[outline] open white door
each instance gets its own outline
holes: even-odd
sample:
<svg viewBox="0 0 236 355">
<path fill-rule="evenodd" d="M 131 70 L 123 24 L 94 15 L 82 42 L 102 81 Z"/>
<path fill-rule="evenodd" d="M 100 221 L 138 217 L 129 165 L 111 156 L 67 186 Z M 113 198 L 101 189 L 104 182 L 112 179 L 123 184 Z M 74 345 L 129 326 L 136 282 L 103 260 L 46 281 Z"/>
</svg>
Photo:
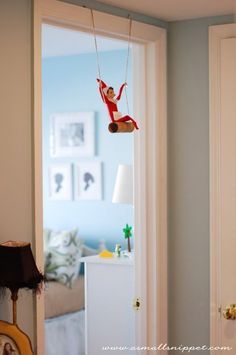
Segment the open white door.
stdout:
<svg viewBox="0 0 236 355">
<path fill-rule="evenodd" d="M 136 315 L 136 346 L 156 346 L 167 341 L 167 198 L 167 141 L 166 96 L 166 30 L 161 28 L 133 21 L 131 42 L 135 44 L 134 79 L 134 115 L 140 124 L 140 130 L 135 137 L 135 155 L 134 160 L 135 194 L 135 283 L 136 297 L 141 301 L 141 306 Z M 34 134 L 35 156 L 35 240 L 37 265 L 43 269 L 43 249 L 42 228 L 43 224 L 42 211 L 42 180 L 41 152 L 42 140 L 41 133 L 42 129 L 41 114 L 42 109 L 41 88 L 41 23 L 46 22 L 87 32 L 91 32 L 91 15 L 88 9 L 55 0 L 34 0 Z M 127 19 L 95 11 L 97 33 L 105 36 L 127 40 Z M 37 301 L 37 355 L 44 355 L 44 299 L 40 297 Z M 139 355 L 147 354 L 147 350 L 138 351 Z M 148 352 L 148 354 L 156 354 L 155 350 Z M 129 306 L 132 307 L 132 299 Z M 163 355 L 167 352 L 163 351 Z"/>
<path fill-rule="evenodd" d="M 236 284 L 234 274 L 236 270 L 236 258 L 235 254 L 236 246 L 236 24 L 227 26 L 216 26 L 211 29 L 211 43 L 212 47 L 211 58 L 211 80 L 212 85 L 211 89 L 211 257 L 211 307 L 211 345 L 216 348 L 212 350 L 212 354 L 219 354 L 218 347 L 232 348 L 227 353 L 236 354 L 236 318 L 236 309 L 227 309 L 232 304 L 236 304 Z"/>
</svg>

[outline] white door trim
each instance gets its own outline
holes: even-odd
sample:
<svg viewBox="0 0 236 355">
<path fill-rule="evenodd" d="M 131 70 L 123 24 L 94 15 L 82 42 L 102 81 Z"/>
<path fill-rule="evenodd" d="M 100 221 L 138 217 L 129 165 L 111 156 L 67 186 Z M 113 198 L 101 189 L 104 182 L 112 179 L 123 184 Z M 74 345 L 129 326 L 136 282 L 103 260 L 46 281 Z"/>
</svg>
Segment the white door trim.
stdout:
<svg viewBox="0 0 236 355">
<path fill-rule="evenodd" d="M 141 309 L 136 314 L 136 333 L 137 345 L 144 346 L 154 346 L 167 343 L 167 202 L 167 126 L 166 103 L 166 30 L 150 25 L 133 21 L 132 32 L 132 42 L 143 46 L 134 46 L 134 52 L 139 54 L 134 62 L 134 115 L 140 124 L 140 131 L 135 134 L 135 152 L 134 163 L 135 185 L 135 245 L 136 255 L 135 260 L 136 292 L 141 301 Z M 91 32 L 91 15 L 87 9 L 74 5 L 55 0 L 34 0 L 34 127 L 35 191 L 35 230 L 36 260 L 39 267 L 43 268 L 43 251 L 42 228 L 43 223 L 42 206 L 42 126 L 41 115 L 42 111 L 41 84 L 41 26 L 43 22 L 53 23 L 63 26 Z M 127 39 L 127 19 L 100 12 L 94 11 L 97 33 L 117 38 Z M 37 355 L 44 355 L 44 301 L 42 296 L 36 300 Z M 137 352 L 141 355 L 148 353 L 144 350 Z M 155 349 L 148 354 L 156 354 Z M 166 351 L 161 352 L 165 355 Z"/>
<path fill-rule="evenodd" d="M 221 132 L 220 128 L 221 124 L 221 118 L 220 114 L 221 110 L 220 74 L 220 52 L 221 40 L 224 39 L 236 36 L 236 24 L 225 25 L 211 26 L 209 29 L 209 65 L 210 101 L 210 183 L 210 343 L 212 347 L 217 346 L 221 346 L 221 329 L 220 314 L 217 309 L 221 306 L 221 296 L 219 287 L 220 271 L 221 239 L 221 206 L 220 183 L 220 152 Z M 217 355 L 219 352 L 215 350 L 211 350 L 211 355 Z"/>
</svg>

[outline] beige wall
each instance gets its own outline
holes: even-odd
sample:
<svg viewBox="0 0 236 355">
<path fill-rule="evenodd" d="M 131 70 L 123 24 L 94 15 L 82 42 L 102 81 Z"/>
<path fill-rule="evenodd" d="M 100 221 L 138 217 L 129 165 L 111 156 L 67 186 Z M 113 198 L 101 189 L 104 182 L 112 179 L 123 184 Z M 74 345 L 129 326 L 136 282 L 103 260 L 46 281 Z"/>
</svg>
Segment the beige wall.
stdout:
<svg viewBox="0 0 236 355">
<path fill-rule="evenodd" d="M 32 49 L 31 40 L 32 31 L 31 22 L 31 0 L 1 0 L 0 3 L 0 148 L 0 237 L 0 242 L 12 239 L 32 242 L 33 236 L 32 183 L 32 124 L 33 120 L 32 115 L 32 57 L 31 53 Z M 18 314 L 19 326 L 23 328 L 32 338 L 33 330 L 33 312 L 32 297 L 29 293 L 22 291 L 19 296 L 18 309 Z M 9 299 L 0 303 L 0 319 L 11 320 L 10 303 Z"/>
</svg>

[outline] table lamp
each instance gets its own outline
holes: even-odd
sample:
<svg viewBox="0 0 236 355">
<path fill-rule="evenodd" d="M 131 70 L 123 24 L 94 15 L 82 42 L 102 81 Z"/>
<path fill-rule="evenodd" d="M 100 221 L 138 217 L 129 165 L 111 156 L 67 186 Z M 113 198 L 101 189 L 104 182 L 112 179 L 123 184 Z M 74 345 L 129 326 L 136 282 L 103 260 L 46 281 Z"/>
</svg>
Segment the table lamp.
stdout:
<svg viewBox="0 0 236 355">
<path fill-rule="evenodd" d="M 29 243 L 10 241 L 0 244 L 0 291 L 2 294 L 7 287 L 11 292 L 11 298 L 13 306 L 13 323 L 11 323 L 0 321 L 0 340 L 4 340 L 7 336 L 13 343 L 13 347 L 15 346 L 21 354 L 21 349 L 23 350 L 28 349 L 26 354 L 31 354 L 31 345 L 28 337 L 17 327 L 17 302 L 19 289 L 24 288 L 36 291 L 40 291 L 44 277 L 37 268 Z"/>
<path fill-rule="evenodd" d="M 114 189 L 112 202 L 114 203 L 127 204 L 133 205 L 133 167 L 130 165 L 123 165 L 123 164 L 118 166 L 118 168 L 115 185 Z M 126 226 L 123 230 L 126 240 L 127 238 L 128 244 L 128 252 L 130 253 L 131 251 L 130 240 L 131 235 L 132 237 L 132 227 L 130 227 L 127 223 Z"/>
<path fill-rule="evenodd" d="M 129 204 L 133 205 L 133 168 L 131 165 L 127 165 L 119 164 L 118 168 L 115 185 L 113 195 L 112 202 L 114 203 Z"/>
</svg>

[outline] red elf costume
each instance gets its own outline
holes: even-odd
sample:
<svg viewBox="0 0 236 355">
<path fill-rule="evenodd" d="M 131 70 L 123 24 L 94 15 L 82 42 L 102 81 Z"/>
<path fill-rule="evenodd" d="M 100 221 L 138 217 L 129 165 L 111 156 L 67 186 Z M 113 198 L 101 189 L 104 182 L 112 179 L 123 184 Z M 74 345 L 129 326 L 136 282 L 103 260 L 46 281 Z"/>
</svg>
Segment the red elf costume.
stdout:
<svg viewBox="0 0 236 355">
<path fill-rule="evenodd" d="M 119 101 L 121 97 L 124 88 L 126 84 L 127 83 L 122 84 L 120 88 L 118 96 L 114 99 L 115 98 L 109 98 L 107 97 L 107 93 L 108 89 L 112 89 L 113 88 L 107 86 L 102 80 L 98 79 L 97 80 L 99 84 L 99 90 L 103 101 L 107 106 L 108 109 L 111 122 L 126 122 L 131 121 L 134 125 L 136 129 L 139 129 L 137 124 L 135 120 L 131 117 L 128 115 L 122 116 L 120 112 L 118 112 L 117 101 Z"/>
</svg>

